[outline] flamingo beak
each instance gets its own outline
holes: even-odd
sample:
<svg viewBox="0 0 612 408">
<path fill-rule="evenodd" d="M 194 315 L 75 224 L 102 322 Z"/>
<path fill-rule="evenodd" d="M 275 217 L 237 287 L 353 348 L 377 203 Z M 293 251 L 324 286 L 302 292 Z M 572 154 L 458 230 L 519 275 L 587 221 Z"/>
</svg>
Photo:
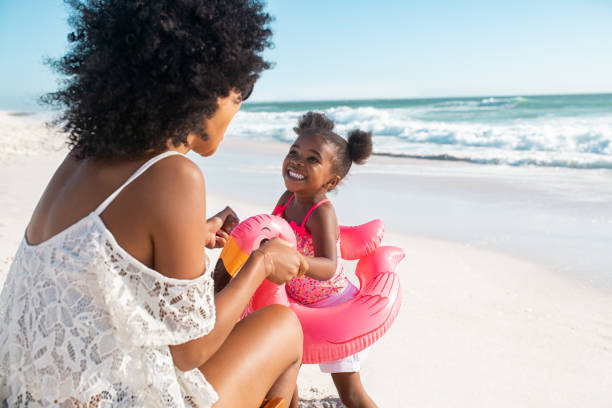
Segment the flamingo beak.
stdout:
<svg viewBox="0 0 612 408">
<path fill-rule="evenodd" d="M 223 249 L 219 257 L 222 261 L 228 273 L 233 277 L 237 272 L 244 264 L 250 255 L 242 251 L 233 237 L 230 237 Z"/>
</svg>

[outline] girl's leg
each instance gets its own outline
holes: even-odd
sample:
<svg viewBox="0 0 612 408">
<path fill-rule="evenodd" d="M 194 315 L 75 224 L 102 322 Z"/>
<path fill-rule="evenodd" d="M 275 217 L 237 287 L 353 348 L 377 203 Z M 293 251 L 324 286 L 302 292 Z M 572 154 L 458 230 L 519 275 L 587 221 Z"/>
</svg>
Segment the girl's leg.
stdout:
<svg viewBox="0 0 612 408">
<path fill-rule="evenodd" d="M 221 347 L 200 369 L 219 395 L 219 399 L 214 408 L 231 407 L 258 408 L 265 397 L 281 396 L 289 405 L 295 388 L 302 357 L 302 334 L 300 322 L 291 310 L 283 306 L 271 305 L 252 314 L 237 324 Z"/>
<path fill-rule="evenodd" d="M 345 372 L 341 373 L 332 373 L 331 375 L 340 397 L 343 404 L 350 408 L 375 408 L 377 407 L 373 400 L 369 396 L 362 385 L 359 372 Z"/>
<path fill-rule="evenodd" d="M 297 387 L 297 383 L 295 386 L 295 391 L 293 391 L 293 398 L 291 399 L 291 403 L 287 405 L 290 408 L 298 408 L 299 402 L 300 402 L 300 398 Z"/>
<path fill-rule="evenodd" d="M 289 408 L 298 408 L 299 402 L 299 394 L 297 384 L 296 385 L 291 402 L 289 405 Z"/>
</svg>

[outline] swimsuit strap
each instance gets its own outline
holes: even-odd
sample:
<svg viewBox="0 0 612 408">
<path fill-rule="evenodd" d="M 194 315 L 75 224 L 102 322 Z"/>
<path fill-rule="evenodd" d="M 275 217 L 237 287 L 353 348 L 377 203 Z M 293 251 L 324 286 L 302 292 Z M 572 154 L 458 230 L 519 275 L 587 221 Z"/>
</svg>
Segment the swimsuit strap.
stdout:
<svg viewBox="0 0 612 408">
<path fill-rule="evenodd" d="M 301 228 L 305 228 L 305 224 L 307 220 L 311 214 L 316 208 L 322 204 L 329 202 L 331 201 L 327 198 L 320 201 L 313 205 L 313 207 L 309 210 L 304 219 L 301 225 Z"/>
<path fill-rule="evenodd" d="M 293 194 L 290 198 L 285 204 L 276 206 L 273 212 L 273 215 L 278 215 L 282 216 L 284 213 L 284 212 L 289 204 L 293 199 L 295 196 L 295 194 Z"/>
<path fill-rule="evenodd" d="M 174 151 L 166 151 L 150 159 L 137 169 L 126 181 L 109 196 L 96 208 L 95 212 L 98 216 L 103 212 L 125 187 L 142 174 L 149 168 L 160 160 L 173 155 L 183 155 L 182 153 Z"/>
<path fill-rule="evenodd" d="M 284 212 L 284 211 L 290 203 L 295 197 L 295 194 L 293 194 L 285 204 L 281 207 L 283 212 Z"/>
<path fill-rule="evenodd" d="M 303 229 L 305 228 L 305 224 L 307 220 L 313 211 L 319 206 L 327 202 L 330 202 L 330 200 L 326 198 L 314 204 L 308 212 L 303 220 L 302 224 L 301 224 L 300 228 Z M 287 207 L 290 203 L 295 197 L 294 193 L 287 202 L 283 205 L 277 206 L 274 211 L 273 214 L 280 214 L 282 217 Z"/>
</svg>

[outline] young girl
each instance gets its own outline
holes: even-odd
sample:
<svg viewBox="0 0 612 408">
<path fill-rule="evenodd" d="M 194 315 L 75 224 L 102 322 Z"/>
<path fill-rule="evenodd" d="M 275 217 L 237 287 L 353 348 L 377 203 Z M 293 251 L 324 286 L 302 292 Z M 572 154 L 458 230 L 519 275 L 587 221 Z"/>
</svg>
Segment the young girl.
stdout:
<svg viewBox="0 0 612 408">
<path fill-rule="evenodd" d="M 334 208 L 326 194 L 335 188 L 347 174 L 353 162 L 361 165 L 372 153 L 371 133 L 355 130 L 348 133 L 348 141 L 333 132 L 334 123 L 323 114 L 309 112 L 300 119 L 298 127 L 294 129 L 298 137 L 291 147 L 283 162 L 282 173 L 287 190 L 280 198 L 273 214 L 281 216 L 289 222 L 296 235 L 298 250 L 305 256 L 309 267 L 306 275 L 297 277 L 286 283 L 288 294 L 300 303 L 313 307 L 327 307 L 342 303 L 355 296 L 359 290 L 347 279 L 340 262 L 339 235 L 338 223 Z M 348 407 L 376 407 L 366 392 L 360 380 L 359 370 L 367 349 L 356 354 L 337 361 L 320 364 L 321 371 L 331 373 L 342 402 Z M 297 391 L 290 406 L 297 407 Z"/>
</svg>

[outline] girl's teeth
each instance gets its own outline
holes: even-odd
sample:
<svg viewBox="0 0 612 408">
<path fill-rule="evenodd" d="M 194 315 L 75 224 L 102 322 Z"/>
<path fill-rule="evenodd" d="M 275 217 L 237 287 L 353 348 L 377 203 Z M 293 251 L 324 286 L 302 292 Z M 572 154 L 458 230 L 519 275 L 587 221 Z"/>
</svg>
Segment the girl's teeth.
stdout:
<svg viewBox="0 0 612 408">
<path fill-rule="evenodd" d="M 291 177 L 299 180 L 303 180 L 304 178 L 304 176 L 299 174 L 292 171 L 290 171 L 288 172 Z"/>
</svg>

